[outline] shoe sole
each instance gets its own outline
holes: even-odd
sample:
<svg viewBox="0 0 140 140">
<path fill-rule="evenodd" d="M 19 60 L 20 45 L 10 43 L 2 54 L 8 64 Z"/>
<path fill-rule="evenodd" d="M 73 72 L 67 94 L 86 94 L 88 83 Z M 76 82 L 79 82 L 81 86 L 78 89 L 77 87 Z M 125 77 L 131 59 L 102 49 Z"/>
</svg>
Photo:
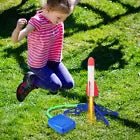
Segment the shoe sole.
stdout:
<svg viewBox="0 0 140 140">
<path fill-rule="evenodd" d="M 27 95 L 26 95 L 22 93 L 22 94 L 18 91 L 22 90 L 20 89 L 25 87 L 23 87 L 24 82 L 22 83 L 18 86 L 16 94 L 17 100 L 21 102 L 24 101 L 24 100 Z"/>
</svg>

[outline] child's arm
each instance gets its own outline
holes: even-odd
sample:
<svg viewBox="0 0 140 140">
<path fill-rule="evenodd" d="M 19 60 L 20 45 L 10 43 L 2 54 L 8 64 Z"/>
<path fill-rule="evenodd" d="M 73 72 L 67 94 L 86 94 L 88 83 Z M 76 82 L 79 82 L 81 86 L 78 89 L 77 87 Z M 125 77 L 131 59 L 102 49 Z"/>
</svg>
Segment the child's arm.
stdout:
<svg viewBox="0 0 140 140">
<path fill-rule="evenodd" d="M 21 19 L 19 19 L 17 23 L 17 25 L 12 34 L 12 41 L 15 43 L 20 41 L 25 37 L 29 34 L 28 33 L 34 30 L 34 27 L 32 25 L 28 24 L 27 23 L 27 20 L 23 18 Z M 26 24 L 28 25 L 23 29 L 22 29 Z"/>
</svg>

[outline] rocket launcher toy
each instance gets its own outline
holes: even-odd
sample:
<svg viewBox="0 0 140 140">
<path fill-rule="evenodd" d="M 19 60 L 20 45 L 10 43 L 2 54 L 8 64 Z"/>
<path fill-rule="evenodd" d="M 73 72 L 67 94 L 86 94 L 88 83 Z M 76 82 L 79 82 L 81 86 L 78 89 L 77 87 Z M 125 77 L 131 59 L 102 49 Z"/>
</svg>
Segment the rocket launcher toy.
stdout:
<svg viewBox="0 0 140 140">
<path fill-rule="evenodd" d="M 67 115 L 71 114 L 75 115 L 79 115 L 83 112 L 87 112 L 87 114 L 89 122 L 94 123 L 98 120 L 103 121 L 105 125 L 109 126 L 109 122 L 106 118 L 105 116 L 111 116 L 118 117 L 119 114 L 116 112 L 108 109 L 102 106 L 95 103 L 94 99 L 97 95 L 98 97 L 98 88 L 94 79 L 95 65 L 95 63 L 94 58 L 90 57 L 88 60 L 88 66 L 87 64 L 88 70 L 88 80 L 86 88 L 86 92 L 88 99 L 88 103 L 72 104 L 68 104 L 55 106 L 48 109 L 46 113 L 46 114 L 48 118 L 48 125 L 59 134 L 64 134 L 76 128 L 76 122 Z M 53 111 L 59 109 L 63 109 L 66 108 L 62 114 L 59 114 L 54 116 L 50 114 Z"/>
<path fill-rule="evenodd" d="M 109 123 L 107 119 L 106 120 L 105 115 L 118 116 L 118 113 L 110 110 L 100 105 L 97 105 L 94 101 L 94 97 L 98 96 L 98 88 L 94 79 L 95 79 L 95 62 L 94 58 L 90 57 L 88 60 L 88 83 L 86 88 L 86 92 L 88 97 L 88 104 L 78 105 L 82 108 L 83 106 L 83 108 L 88 110 L 88 119 L 91 123 L 95 123 L 96 119 L 98 120 L 102 120 L 107 125 L 109 125 Z"/>
</svg>

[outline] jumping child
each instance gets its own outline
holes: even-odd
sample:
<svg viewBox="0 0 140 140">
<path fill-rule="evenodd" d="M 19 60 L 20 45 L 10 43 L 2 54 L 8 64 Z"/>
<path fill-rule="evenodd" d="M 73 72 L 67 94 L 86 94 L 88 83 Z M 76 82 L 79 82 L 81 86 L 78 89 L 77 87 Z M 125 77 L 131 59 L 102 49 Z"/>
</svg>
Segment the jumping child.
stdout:
<svg viewBox="0 0 140 140">
<path fill-rule="evenodd" d="M 74 8 L 79 1 L 80 0 L 47 0 L 46 4 L 44 5 L 43 6 L 42 10 L 38 11 L 35 16 L 31 17 L 27 25 L 27 20 L 23 18 L 19 19 L 17 22 L 16 28 L 14 30 L 12 34 L 12 41 L 15 43 L 20 41 L 25 37 L 27 36 L 28 52 L 28 65 L 30 69 L 30 71 L 26 73 L 23 79 L 23 82 L 19 84 L 18 88 L 17 89 L 16 94 L 18 101 L 22 102 L 25 98 L 33 89 L 40 88 L 46 89 L 52 92 L 56 92 L 60 89 L 69 89 L 73 88 L 74 84 L 74 81 L 71 75 L 68 70 L 63 63 L 62 60 L 63 39 L 64 35 L 64 25 L 63 23 L 66 19 L 73 11 Z M 26 25 L 25 29 L 23 27 Z"/>
</svg>

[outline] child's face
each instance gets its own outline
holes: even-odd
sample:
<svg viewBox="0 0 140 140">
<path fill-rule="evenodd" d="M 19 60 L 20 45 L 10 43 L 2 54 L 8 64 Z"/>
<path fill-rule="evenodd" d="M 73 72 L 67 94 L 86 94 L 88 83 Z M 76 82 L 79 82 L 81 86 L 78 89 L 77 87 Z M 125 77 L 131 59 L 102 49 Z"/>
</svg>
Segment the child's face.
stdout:
<svg viewBox="0 0 140 140">
<path fill-rule="evenodd" d="M 47 15 L 49 19 L 53 24 L 57 24 L 61 22 L 64 22 L 65 20 L 69 15 L 69 14 L 64 13 L 57 11 L 49 11 L 47 14 Z"/>
</svg>

